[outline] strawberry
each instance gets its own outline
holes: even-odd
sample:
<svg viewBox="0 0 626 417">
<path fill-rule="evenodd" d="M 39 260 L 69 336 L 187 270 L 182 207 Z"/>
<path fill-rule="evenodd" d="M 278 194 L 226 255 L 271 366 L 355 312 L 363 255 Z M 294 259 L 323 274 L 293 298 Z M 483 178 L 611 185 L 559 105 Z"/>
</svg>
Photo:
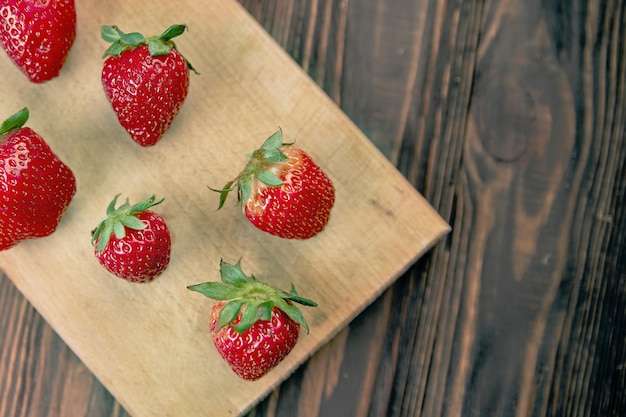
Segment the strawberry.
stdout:
<svg viewBox="0 0 626 417">
<path fill-rule="evenodd" d="M 212 307 L 209 325 L 209 330 L 215 346 L 220 355 L 229 365 L 235 373 L 245 380 L 258 380 L 284 359 L 292 350 L 296 344 L 299 336 L 300 326 L 304 327 L 308 334 L 309 328 L 301 312 L 293 303 L 298 303 L 306 306 L 317 307 L 316 303 L 298 295 L 293 285 L 290 294 L 258 280 L 252 275 L 246 276 L 242 270 L 239 261 L 235 266 L 220 260 L 221 282 L 209 282 L 188 286 L 189 290 L 195 291 L 217 301 Z"/>
<path fill-rule="evenodd" d="M 221 190 L 211 189 L 221 194 L 218 209 L 222 207 L 230 191 L 237 189 L 239 200 L 245 215 L 252 224 L 259 229 L 282 238 L 293 239 L 307 239 L 316 235 L 324 229 L 328 222 L 335 199 L 335 190 L 331 180 L 304 150 L 283 143 L 282 130 L 279 129 L 265 141 L 261 148 L 250 154 L 250 160 L 237 178 L 229 182 Z"/>
<path fill-rule="evenodd" d="M 74 0 L 3 0 L 0 5 L 0 43 L 12 60 L 33 83 L 40 83 L 50 80 L 58 75 L 68 55 L 76 35 L 76 13 Z"/>
<path fill-rule="evenodd" d="M 115 26 L 102 26 L 101 35 L 106 41 L 113 42 L 104 54 L 105 60 L 101 76 L 105 92 L 121 124 L 135 141 L 142 146 L 151 146 L 157 143 L 168 129 L 179 111 L 187 95 L 189 86 L 189 70 L 195 71 L 189 62 L 178 52 L 172 38 L 181 35 L 186 29 L 186 25 L 173 25 L 160 35 L 146 38 L 139 33 L 125 33 Z"/>
<path fill-rule="evenodd" d="M 52 234 L 56 229 L 64 212 L 69 205 L 76 191 L 76 182 L 73 172 L 53 152 L 44 139 L 28 127 L 23 127 L 29 116 L 28 108 L 24 108 L 0 125 L 0 250 L 6 249 L 25 239 L 43 237 Z"/>
<path fill-rule="evenodd" d="M 155 196 L 131 206 L 127 201 L 115 209 L 118 194 L 111 202 L 107 208 L 107 216 L 92 232 L 92 243 L 97 260 L 111 273 L 130 282 L 149 282 L 166 269 L 170 261 L 171 243 L 171 237 L 163 217 L 148 209 L 163 202 L 164 198 L 155 202 Z"/>
</svg>

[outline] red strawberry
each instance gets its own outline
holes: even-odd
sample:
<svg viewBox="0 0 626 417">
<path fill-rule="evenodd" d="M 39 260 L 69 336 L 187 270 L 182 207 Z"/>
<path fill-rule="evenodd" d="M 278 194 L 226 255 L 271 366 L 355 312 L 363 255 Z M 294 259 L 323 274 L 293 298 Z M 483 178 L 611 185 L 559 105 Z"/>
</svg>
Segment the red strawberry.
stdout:
<svg viewBox="0 0 626 417">
<path fill-rule="evenodd" d="M 209 329 L 216 349 L 237 375 L 246 380 L 255 380 L 260 378 L 284 359 L 296 345 L 299 335 L 300 326 L 304 327 L 308 333 L 309 329 L 301 311 L 293 305 L 293 301 L 306 306 L 316 307 L 317 303 L 299 296 L 294 288 L 288 293 L 257 280 L 253 275 L 247 277 L 243 272 L 239 263 L 233 265 L 220 261 L 221 282 L 208 282 L 189 286 L 188 289 L 199 292 L 208 297 L 217 300 L 212 309 L 210 318 Z"/>
<path fill-rule="evenodd" d="M 223 206 L 229 192 L 237 188 L 239 200 L 245 215 L 255 227 L 273 235 L 289 239 L 309 239 L 323 230 L 328 222 L 335 199 L 335 191 L 331 180 L 313 160 L 302 150 L 282 142 L 282 131 L 278 130 L 264 142 L 261 148 L 253 152 L 247 165 L 235 180 L 228 182 L 222 190 L 213 190 L 221 193 L 219 208 Z"/>
<path fill-rule="evenodd" d="M 131 282 L 150 282 L 165 269 L 170 262 L 171 240 L 169 231 L 163 218 L 149 209 L 161 203 L 163 199 L 155 202 L 155 196 L 131 206 L 127 201 L 116 209 L 117 195 L 107 208 L 107 216 L 92 232 L 92 242 L 97 259 L 106 269 L 115 275 Z"/>
<path fill-rule="evenodd" d="M 55 231 L 76 190 L 76 181 L 72 172 L 53 152 L 43 139 L 30 128 L 24 127 L 29 115 L 28 110 L 24 108 L 0 125 L 0 250 L 6 249 L 25 239 L 48 236 Z"/>
<path fill-rule="evenodd" d="M 114 26 L 102 26 L 101 33 L 103 38 L 112 43 L 103 56 L 106 57 L 101 77 L 105 92 L 121 124 L 135 141 L 144 147 L 156 144 L 168 129 L 181 107 L 188 93 L 189 81 L 189 70 L 194 70 L 188 61 L 178 52 L 172 38 L 180 35 L 186 30 L 186 25 L 173 25 L 161 35 L 147 38 L 138 33 L 125 33 Z"/>
<path fill-rule="evenodd" d="M 58 75 L 67 57 L 76 35 L 76 14 L 74 0 L 3 0 L 0 6 L 0 41 L 7 54 L 32 82 L 39 83 L 52 79 Z"/>
</svg>

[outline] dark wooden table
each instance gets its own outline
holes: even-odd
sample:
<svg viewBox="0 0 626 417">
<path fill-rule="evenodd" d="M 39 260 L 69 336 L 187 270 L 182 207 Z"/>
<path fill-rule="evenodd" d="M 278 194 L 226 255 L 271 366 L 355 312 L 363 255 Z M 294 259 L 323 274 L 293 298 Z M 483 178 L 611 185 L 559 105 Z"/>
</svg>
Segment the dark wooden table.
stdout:
<svg viewBox="0 0 626 417">
<path fill-rule="evenodd" d="M 622 0 L 342 0 L 239 0 L 451 224 L 453 232 L 253 411 L 249 416 L 626 416 L 626 132 L 626 2 Z M 120 417 L 128 415 L 5 277 L 0 276 L 0 417 Z"/>
</svg>

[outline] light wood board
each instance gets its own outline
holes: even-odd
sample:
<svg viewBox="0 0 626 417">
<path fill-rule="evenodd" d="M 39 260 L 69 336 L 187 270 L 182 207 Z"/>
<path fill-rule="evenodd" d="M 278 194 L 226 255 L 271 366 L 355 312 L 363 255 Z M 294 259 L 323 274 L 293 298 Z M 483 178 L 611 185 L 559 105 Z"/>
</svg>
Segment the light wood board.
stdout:
<svg viewBox="0 0 626 417">
<path fill-rule="evenodd" d="M 0 266 L 79 357 L 132 415 L 137 417 L 230 416 L 246 412 L 359 313 L 450 228 L 404 178 L 251 17 L 233 0 L 158 2 L 77 0 L 79 34 L 60 77 L 41 85 L 30 84 L 3 52 L 0 56 L 0 119 L 27 105 L 32 113 L 27 125 L 43 136 L 77 177 L 78 191 L 56 232 L 47 238 L 26 241 L 0 254 Z M 301 294 L 318 302 L 319 309 L 303 308 L 312 333 L 302 335 L 293 353 L 271 373 L 255 383 L 241 380 L 221 361 L 208 336 L 207 325 L 211 301 L 186 289 L 189 284 L 219 279 L 219 258 L 233 263 L 241 258 L 244 271 L 285 289 L 293 282 Z M 159 34 L 172 23 L 187 23 L 190 30 L 176 41 L 179 48 L 201 74 L 191 76 L 189 97 L 169 132 L 154 148 L 142 148 L 133 142 L 118 123 L 102 90 L 100 74 L 105 43 L 99 37 L 100 24 L 115 24 L 126 31 L 140 31 L 147 35 Z M 260 232 L 248 223 L 232 198 L 219 213 L 216 209 L 219 197 L 206 186 L 220 187 L 239 172 L 251 151 L 280 126 L 288 140 L 295 140 L 322 166 L 336 185 L 336 203 L 326 230 L 309 241 L 286 241 Z M 135 201 L 153 194 L 167 200 L 156 210 L 164 216 L 173 235 L 172 259 L 167 271 L 150 284 L 130 284 L 109 274 L 94 259 L 89 232 L 102 218 L 108 202 L 118 193 Z"/>
</svg>

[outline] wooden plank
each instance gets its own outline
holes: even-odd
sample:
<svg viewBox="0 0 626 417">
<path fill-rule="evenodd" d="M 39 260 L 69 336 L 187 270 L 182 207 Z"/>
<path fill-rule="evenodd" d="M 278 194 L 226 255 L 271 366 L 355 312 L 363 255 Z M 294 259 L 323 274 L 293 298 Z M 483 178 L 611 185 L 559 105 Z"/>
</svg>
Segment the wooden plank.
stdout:
<svg viewBox="0 0 626 417">
<path fill-rule="evenodd" d="M 128 417 L 122 408 L 59 337 L 42 317 L 3 274 L 0 280 L 0 374 L 0 417 L 41 417 L 54 415 L 72 417 L 82 416 L 99 417 Z"/>
<path fill-rule="evenodd" d="M 119 1 L 100 8 L 97 2 L 78 4 L 78 37 L 61 77 L 43 85 L 30 85 L 7 60 L 0 61 L 0 95 L 13 98 L 0 103 L 0 113 L 8 115 L 26 104 L 31 110 L 30 126 L 43 136 L 76 174 L 79 189 L 57 232 L 48 238 L 24 242 L 0 255 L 0 267 L 84 362 L 134 416 L 240 414 L 251 407 L 358 314 L 449 229 L 447 225 L 404 178 L 330 100 L 234 1 L 218 1 L 209 8 L 187 1 L 147 9 L 138 3 Z M 205 333 L 210 303 L 185 289 L 188 284 L 216 278 L 221 257 L 234 262 L 242 256 L 244 269 L 283 287 L 294 282 L 301 293 L 319 302 L 320 308 L 305 312 L 312 329 L 283 364 L 262 380 L 252 383 L 239 380 L 218 357 Z M 321 163 L 336 184 L 337 200 L 327 231 L 308 242 L 283 241 L 254 230 L 232 204 L 215 213 L 216 198 L 206 185 L 218 186 L 239 172 L 245 155 L 278 126 Z M 159 34 L 168 24 L 186 22 L 191 29 L 176 44 L 202 75 L 192 77 L 190 94 L 171 130 L 157 146 L 144 150 L 131 141 L 118 124 L 106 100 L 99 79 L 103 41 L 99 40 L 99 24 L 117 24 L 123 29 Z M 152 193 L 167 199 L 160 209 L 173 233 L 172 261 L 167 271 L 153 283 L 139 287 L 112 277 L 96 263 L 89 241 L 89 232 L 101 218 L 107 202 L 119 192 L 134 200 Z"/>
<path fill-rule="evenodd" d="M 450 351 L 460 339 L 454 333 L 459 312 L 456 302 L 463 294 L 470 244 L 511 229 L 505 215 L 511 208 L 509 200 L 492 200 L 493 212 L 501 214 L 491 234 L 479 236 L 473 226 L 473 199 L 481 199 L 481 193 L 471 194 L 459 175 L 465 159 L 460 157 L 469 124 L 463 122 L 475 96 L 484 98 L 486 89 L 472 89 L 476 73 L 472 57 L 480 44 L 506 43 L 491 64 L 484 60 L 482 68 L 506 63 L 523 35 L 503 36 L 512 28 L 511 19 L 523 17 L 521 2 L 413 1 L 241 0 L 250 11 L 300 64 L 308 63 L 308 71 L 329 93 L 338 88 L 342 108 L 392 159 L 397 166 L 456 227 L 444 244 L 423 258 L 333 340 L 322 348 L 256 408 L 249 416 L 427 416 L 446 406 L 449 374 L 458 371 L 456 362 L 450 362 Z M 566 175 L 564 185 L 574 197 L 569 201 L 577 215 L 570 240 L 557 243 L 570 246 L 555 310 L 563 320 L 549 320 L 545 335 L 560 334 L 559 345 L 552 363 L 541 363 L 536 379 L 549 393 L 533 399 L 538 406 L 537 416 L 621 415 L 626 408 L 626 386 L 624 332 L 626 234 L 625 194 L 624 133 L 625 78 L 623 31 L 624 2 L 549 1 L 540 10 L 528 2 L 536 16 L 529 27 L 546 25 L 548 37 L 532 43 L 546 48 L 523 68 L 524 72 L 554 55 L 567 76 L 570 90 L 579 92 L 571 98 L 587 133 L 575 141 L 586 153 L 573 152 L 571 163 L 579 168 L 580 186 L 571 188 Z M 13 290 L 13 285 L 3 276 L 0 281 L 0 337 L 10 341 L 0 344 L 0 417 L 23 417 L 119 417 L 128 415 L 111 404 L 111 397 L 91 378 L 26 302 Z M 494 360 L 502 366 L 476 367 L 476 374 L 496 388 L 502 385 L 497 371 L 521 367 L 514 348 L 511 354 L 479 355 L 477 361 Z M 474 390 L 467 384 L 465 414 L 488 415 L 497 400 L 506 401 L 505 394 L 476 405 L 487 389 Z M 514 314 L 487 314 L 490 326 L 502 321 L 510 328 L 525 326 Z M 490 263 L 507 262 L 511 248 L 491 246 Z M 500 286 L 515 285 L 495 279 L 503 276 L 494 270 L 482 273 Z M 347 36 L 336 33 L 344 12 L 347 16 Z M 537 259 L 535 272 L 546 270 L 539 252 L 527 256 Z M 381 53 L 396 51 L 386 63 L 377 60 Z M 485 303 L 482 311 L 503 309 L 501 305 Z M 501 416 L 516 416 L 514 408 L 502 411 Z M 369 69 L 365 63 L 376 63 L 376 72 Z M 415 16 L 425 13 L 424 26 Z M 340 63 L 341 77 L 332 77 Z M 510 129 L 523 132 L 526 124 Z M 473 160 L 490 157 L 479 153 Z M 489 119 L 497 128 L 499 119 Z M 325 12 L 330 2 L 333 13 Z M 340 56 L 342 48 L 350 57 Z"/>
<path fill-rule="evenodd" d="M 328 1 L 292 2 L 242 0 L 275 36 L 282 35 L 290 21 L 293 34 L 283 46 L 298 57 L 308 34 L 321 34 L 329 19 L 334 26 L 345 9 L 349 21 L 344 50 L 351 58 L 335 56 L 336 50 L 314 42 L 309 68 L 315 79 L 327 79 L 335 63 L 342 61 L 341 106 L 374 141 L 379 134 L 383 151 L 454 227 L 445 245 L 440 245 L 351 324 L 345 342 L 333 347 L 332 361 L 309 363 L 304 371 L 289 379 L 257 415 L 298 416 L 336 415 L 385 416 L 555 416 L 622 415 L 626 407 L 625 345 L 626 283 L 623 261 L 626 256 L 624 133 L 626 94 L 624 1 L 591 2 L 579 1 L 399 1 L 340 2 L 331 15 L 323 13 Z M 318 391 L 296 388 L 314 380 Z M 559 281 L 555 296 L 545 289 Z M 396 50 L 394 59 L 376 61 Z M 326 62 L 319 75 L 316 59 Z M 318 410 L 309 412 L 308 404 L 316 404 Z"/>
</svg>

